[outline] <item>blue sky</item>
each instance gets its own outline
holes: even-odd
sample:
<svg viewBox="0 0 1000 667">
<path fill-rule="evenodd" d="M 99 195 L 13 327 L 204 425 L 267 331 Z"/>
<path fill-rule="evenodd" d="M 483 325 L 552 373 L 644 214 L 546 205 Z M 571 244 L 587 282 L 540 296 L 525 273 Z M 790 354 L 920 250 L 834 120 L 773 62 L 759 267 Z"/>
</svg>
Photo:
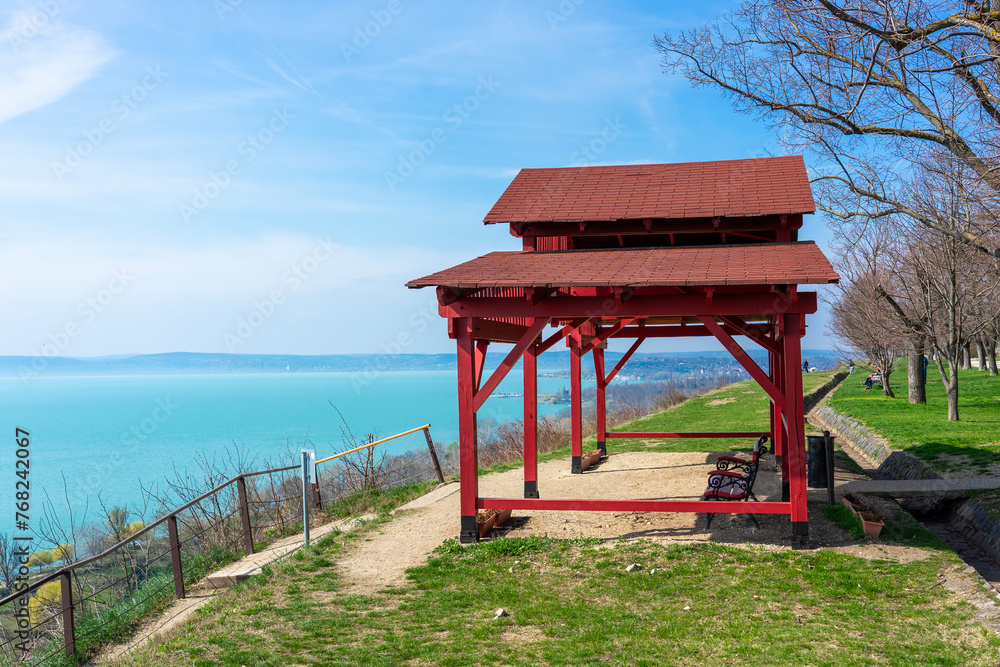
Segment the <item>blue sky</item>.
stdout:
<svg viewBox="0 0 1000 667">
<path fill-rule="evenodd" d="M 504 227 L 482 225 L 481 219 L 520 168 L 747 158 L 777 150 L 774 134 L 763 124 L 736 114 L 721 96 L 664 74 L 650 40 L 657 33 L 702 24 L 729 7 L 729 3 L 552 1 L 532 2 L 326 2 L 44 0 L 4 4 L 0 21 L 0 198 L 0 270 L 4 286 L 1 354 L 83 356 L 176 351 L 311 354 L 453 351 L 429 290 L 407 291 L 404 282 L 496 249 L 520 248 Z M 823 317 L 813 318 L 805 347 L 828 348 Z M 823 242 L 830 236 L 818 216 L 810 216 L 802 236 Z M 701 340 L 684 349 L 714 348 Z"/>
</svg>

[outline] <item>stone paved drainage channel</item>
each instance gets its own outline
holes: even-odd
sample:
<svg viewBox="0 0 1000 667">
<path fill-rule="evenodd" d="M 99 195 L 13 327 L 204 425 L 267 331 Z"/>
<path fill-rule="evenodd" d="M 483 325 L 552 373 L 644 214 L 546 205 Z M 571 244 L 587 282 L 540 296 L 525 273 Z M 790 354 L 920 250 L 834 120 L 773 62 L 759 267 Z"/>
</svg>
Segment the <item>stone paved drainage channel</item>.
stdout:
<svg viewBox="0 0 1000 667">
<path fill-rule="evenodd" d="M 945 517 L 935 517 L 931 519 L 923 519 L 921 523 L 954 551 L 968 566 L 972 568 L 1000 595 L 1000 569 L 994 561 L 974 544 L 970 544 L 958 531 L 952 530 L 950 521 Z"/>
<path fill-rule="evenodd" d="M 959 556 L 970 568 L 967 573 L 975 572 L 993 589 L 988 592 L 994 597 L 1000 599 L 1000 565 L 988 554 L 974 544 L 970 543 L 954 526 L 955 522 L 953 508 L 962 502 L 958 500 L 907 499 L 897 500 L 902 508 L 910 513 L 926 528 L 932 532 Z M 874 480 L 884 480 L 889 479 L 870 466 L 872 462 L 855 448 L 850 441 L 839 440 L 838 444 L 843 451 L 862 467 L 864 473 Z"/>
</svg>

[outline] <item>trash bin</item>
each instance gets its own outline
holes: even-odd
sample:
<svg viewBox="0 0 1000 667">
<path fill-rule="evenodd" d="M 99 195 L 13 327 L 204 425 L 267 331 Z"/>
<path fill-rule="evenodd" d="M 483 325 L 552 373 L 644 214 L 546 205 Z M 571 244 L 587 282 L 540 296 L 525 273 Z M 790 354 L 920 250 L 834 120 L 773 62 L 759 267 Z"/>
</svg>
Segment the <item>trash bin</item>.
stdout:
<svg viewBox="0 0 1000 667">
<path fill-rule="evenodd" d="M 827 445 L 825 436 L 807 436 L 807 486 L 811 488 L 827 488 L 828 484 L 827 457 L 826 449 Z"/>
</svg>

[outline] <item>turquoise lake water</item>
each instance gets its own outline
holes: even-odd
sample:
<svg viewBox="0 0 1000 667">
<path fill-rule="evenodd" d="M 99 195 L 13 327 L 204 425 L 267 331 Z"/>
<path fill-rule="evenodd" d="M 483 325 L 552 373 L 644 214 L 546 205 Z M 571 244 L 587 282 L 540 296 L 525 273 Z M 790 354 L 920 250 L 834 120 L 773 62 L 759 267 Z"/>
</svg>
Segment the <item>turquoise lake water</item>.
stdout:
<svg viewBox="0 0 1000 667">
<path fill-rule="evenodd" d="M 140 498 L 139 484 L 159 481 L 170 475 L 174 465 L 183 469 L 197 453 L 220 454 L 235 444 L 247 450 L 262 468 L 265 460 L 287 466 L 286 448 L 298 453 L 307 437 L 319 458 L 344 450 L 340 419 L 330 402 L 337 406 L 356 437 L 376 431 L 381 438 L 430 422 L 433 439 L 447 444 L 457 439 L 457 396 L 455 371 L 387 372 L 367 381 L 354 373 L 41 377 L 25 382 L 15 378 L 0 379 L 0 434 L 7 434 L 7 452 L 2 458 L 6 488 L 0 487 L 0 532 L 13 532 L 15 507 L 15 428 L 30 432 L 31 518 L 36 522 L 47 491 L 61 519 L 67 515 L 63 479 L 77 518 L 88 500 L 92 519 L 99 495 L 107 506 L 131 504 Z M 492 397 L 480 410 L 479 419 L 515 420 L 523 414 L 521 398 Z M 387 443 L 384 450 L 391 454 L 427 447 L 421 432 Z M 555 393 L 568 387 L 568 379 L 539 378 L 539 393 Z M 522 376 L 513 370 L 496 391 L 520 393 Z M 539 405 L 541 415 L 559 411 L 564 405 Z"/>
</svg>

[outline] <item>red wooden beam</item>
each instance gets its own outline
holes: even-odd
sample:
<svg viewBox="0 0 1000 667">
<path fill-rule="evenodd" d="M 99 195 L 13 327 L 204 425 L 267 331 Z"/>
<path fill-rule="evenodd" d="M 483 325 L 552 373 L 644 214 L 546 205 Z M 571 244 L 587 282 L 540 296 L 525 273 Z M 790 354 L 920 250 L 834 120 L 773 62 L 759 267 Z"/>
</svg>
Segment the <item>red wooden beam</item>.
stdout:
<svg viewBox="0 0 1000 667">
<path fill-rule="evenodd" d="M 528 346 L 535 342 L 543 328 L 548 325 L 548 319 L 540 318 L 535 320 L 522 337 L 482 387 L 476 393 L 474 401 L 475 410 L 478 410 L 497 386 L 504 378 L 521 357 Z"/>
<path fill-rule="evenodd" d="M 604 380 L 605 384 L 609 384 L 625 365 L 645 339 L 644 336 L 636 339 L 633 344 L 612 370 L 610 374 Z"/>
<path fill-rule="evenodd" d="M 767 375 L 730 335 L 724 331 L 720 325 L 716 323 L 713 317 L 699 315 L 699 319 L 731 353 L 770 397 L 774 402 L 783 406 L 786 404 L 786 396 L 781 393 Z"/>
<path fill-rule="evenodd" d="M 582 354 L 587 354 L 616 333 L 621 331 L 624 327 L 633 322 L 635 318 L 624 318 L 614 325 L 594 337 L 592 341 L 586 345 L 581 350 Z"/>
<path fill-rule="evenodd" d="M 481 384 L 489 342 L 488 340 L 476 340 L 475 351 L 475 370 L 474 389 L 478 392 Z"/>
<path fill-rule="evenodd" d="M 521 336 L 525 333 L 527 327 L 514 324 L 481 319 L 478 318 L 473 321 L 473 326 L 472 337 L 478 340 L 484 339 L 493 342 L 500 342 L 514 344 L 519 341 Z"/>
<path fill-rule="evenodd" d="M 522 298 L 500 297 L 463 298 L 451 304 L 438 306 L 442 317 L 479 317 L 494 318 L 537 317 L 568 320 L 576 318 L 609 317 L 659 317 L 713 315 L 735 315 L 739 316 L 793 312 L 808 314 L 816 312 L 817 306 L 816 292 L 799 293 L 795 303 L 789 303 L 787 297 L 779 292 L 770 293 L 755 292 L 739 294 L 715 294 L 710 304 L 703 295 L 634 295 L 618 304 L 614 299 L 597 296 L 556 296 L 532 306 Z"/>
<path fill-rule="evenodd" d="M 779 345 L 773 340 L 756 332 L 740 318 L 733 316 L 720 316 L 720 320 L 751 340 L 770 352 L 775 352 L 779 349 Z"/>
<path fill-rule="evenodd" d="M 763 431 L 757 431 L 753 432 L 682 432 L 678 433 L 656 432 L 609 432 L 605 435 L 608 439 L 617 438 L 652 438 L 659 439 L 682 438 L 756 438 L 760 436 Z"/>
<path fill-rule="evenodd" d="M 624 329 L 610 336 L 617 339 L 641 337 L 652 338 L 696 337 L 711 336 L 711 332 L 706 327 L 699 325 L 667 325 L 663 326 L 656 326 L 634 327 L 630 329 Z M 724 324 L 725 329 L 733 335 L 743 335 L 738 331 Z"/>
<path fill-rule="evenodd" d="M 786 514 L 790 514 L 791 503 L 770 501 L 758 502 L 684 501 L 670 500 L 577 499 L 533 499 L 511 498 L 479 498 L 476 503 L 477 509 L 554 510 L 588 511 L 651 512 L 720 513 Z"/>
<path fill-rule="evenodd" d="M 570 324 L 563 327 L 535 347 L 538 355 L 542 354 L 564 338 L 587 322 L 591 318 L 583 318 L 574 321 Z"/>
</svg>

